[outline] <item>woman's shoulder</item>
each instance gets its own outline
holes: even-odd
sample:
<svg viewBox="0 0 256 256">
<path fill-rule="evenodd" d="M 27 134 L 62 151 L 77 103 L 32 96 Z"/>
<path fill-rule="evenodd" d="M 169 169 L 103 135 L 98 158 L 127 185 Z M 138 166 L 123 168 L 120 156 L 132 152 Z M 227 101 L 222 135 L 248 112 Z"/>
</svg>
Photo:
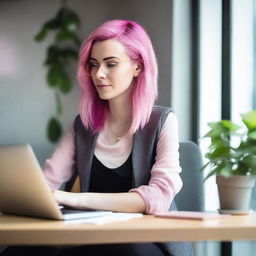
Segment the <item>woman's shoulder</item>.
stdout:
<svg viewBox="0 0 256 256">
<path fill-rule="evenodd" d="M 80 114 L 77 114 L 74 119 L 73 123 L 74 125 L 77 124 L 81 124 L 82 122 Z"/>
<path fill-rule="evenodd" d="M 90 129 L 86 127 L 85 126 L 81 118 L 80 114 L 78 114 L 74 119 L 73 124 L 73 128 L 75 132 L 80 131 L 86 132 L 88 133 L 92 133 L 91 129 Z"/>
</svg>

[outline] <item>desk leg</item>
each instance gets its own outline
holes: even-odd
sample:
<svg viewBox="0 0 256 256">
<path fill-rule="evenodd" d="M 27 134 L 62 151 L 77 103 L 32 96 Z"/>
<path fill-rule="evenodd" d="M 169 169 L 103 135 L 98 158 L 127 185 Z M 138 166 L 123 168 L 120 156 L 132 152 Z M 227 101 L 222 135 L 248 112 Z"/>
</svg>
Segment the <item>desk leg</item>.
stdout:
<svg viewBox="0 0 256 256">
<path fill-rule="evenodd" d="M 232 256 L 232 243 L 231 241 L 229 242 L 221 242 L 221 256 Z"/>
</svg>

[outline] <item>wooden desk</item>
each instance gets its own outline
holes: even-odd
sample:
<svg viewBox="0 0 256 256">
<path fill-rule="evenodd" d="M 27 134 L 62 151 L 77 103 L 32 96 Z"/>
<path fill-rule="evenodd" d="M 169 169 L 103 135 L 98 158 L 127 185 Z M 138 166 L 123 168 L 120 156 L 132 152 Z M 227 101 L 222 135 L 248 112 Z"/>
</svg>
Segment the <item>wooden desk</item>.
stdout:
<svg viewBox="0 0 256 256">
<path fill-rule="evenodd" d="M 244 240 L 256 240 L 256 214 L 241 216 L 233 216 L 223 219 L 209 220 L 205 221 L 187 220 L 181 220 L 157 218 L 150 216 L 119 222 L 115 222 L 103 225 L 81 224 L 82 223 L 73 224 L 60 221 L 55 221 L 33 218 L 13 216 L 11 215 L 0 215 L 0 245 L 68 245 L 89 244 L 112 243 L 139 242 L 189 241 L 199 241 L 214 240 L 221 241 Z"/>
</svg>

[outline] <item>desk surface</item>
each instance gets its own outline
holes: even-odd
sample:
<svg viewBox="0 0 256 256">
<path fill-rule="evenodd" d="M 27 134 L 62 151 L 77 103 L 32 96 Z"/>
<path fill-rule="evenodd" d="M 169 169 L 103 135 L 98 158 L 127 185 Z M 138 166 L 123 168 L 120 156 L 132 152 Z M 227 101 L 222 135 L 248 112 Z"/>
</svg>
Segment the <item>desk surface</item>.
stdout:
<svg viewBox="0 0 256 256">
<path fill-rule="evenodd" d="M 77 223 L 70 223 L 66 222 L 16 216 L 8 215 L 0 215 L 0 244 L 5 245 L 20 245 L 25 244 L 29 245 L 42 244 L 55 245 L 111 243 L 136 242 L 192 241 L 213 240 L 223 241 L 240 240 L 256 240 L 256 213 L 242 216 L 231 216 L 226 218 L 202 221 L 194 220 L 167 219 L 161 218 L 156 218 L 153 216 L 144 216 L 141 218 L 132 219 L 127 221 L 113 222 L 108 224 L 100 225 Z"/>
</svg>

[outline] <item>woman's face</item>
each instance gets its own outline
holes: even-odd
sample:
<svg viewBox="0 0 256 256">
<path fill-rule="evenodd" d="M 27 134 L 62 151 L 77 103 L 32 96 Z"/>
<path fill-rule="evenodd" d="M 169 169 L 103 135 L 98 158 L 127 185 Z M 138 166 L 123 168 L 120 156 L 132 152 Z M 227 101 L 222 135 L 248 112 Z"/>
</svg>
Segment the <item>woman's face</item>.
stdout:
<svg viewBox="0 0 256 256">
<path fill-rule="evenodd" d="M 92 79 L 100 98 L 106 100 L 110 100 L 130 96 L 131 87 L 133 79 L 140 73 L 140 66 L 133 62 L 126 53 L 124 46 L 118 41 L 113 39 L 108 40 L 102 41 L 94 43 L 92 48 L 91 55 L 89 60 L 90 72 Z"/>
</svg>

